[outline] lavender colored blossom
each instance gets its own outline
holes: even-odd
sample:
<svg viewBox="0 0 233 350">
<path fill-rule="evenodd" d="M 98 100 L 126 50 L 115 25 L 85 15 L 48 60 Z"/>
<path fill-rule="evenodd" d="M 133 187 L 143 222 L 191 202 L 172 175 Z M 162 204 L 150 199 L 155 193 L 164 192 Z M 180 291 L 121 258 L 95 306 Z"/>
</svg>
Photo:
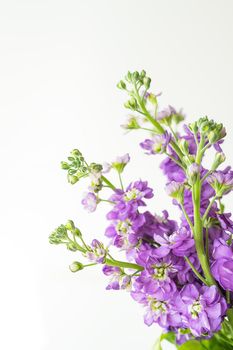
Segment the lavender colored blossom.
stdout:
<svg viewBox="0 0 233 350">
<path fill-rule="evenodd" d="M 232 277 L 233 273 L 233 248 L 232 246 L 228 246 L 224 239 L 220 238 L 214 241 L 213 248 L 213 254 L 212 254 L 214 261 L 211 267 L 211 270 L 215 278 L 219 283 L 222 287 L 223 289 L 233 291 L 233 281 Z"/>
<path fill-rule="evenodd" d="M 224 194 L 226 194 L 230 192 L 233 188 L 233 171 L 229 170 L 230 171 L 217 171 L 208 177 L 208 181 L 209 183 L 214 189 L 217 195 L 220 197 Z"/>
<path fill-rule="evenodd" d="M 227 305 L 225 300 L 219 293 L 216 286 L 209 286 L 211 287 L 203 286 L 201 287 L 197 284 L 188 284 L 183 287 L 177 300 L 177 304 L 179 309 L 182 314 L 182 317 L 185 328 L 189 328 L 194 336 L 199 337 L 207 334 L 211 335 L 215 332 L 217 332 L 220 328 L 223 317 L 226 313 Z"/>
<path fill-rule="evenodd" d="M 94 212 L 96 210 L 98 202 L 98 200 L 95 194 L 91 192 L 89 192 L 84 194 L 84 197 L 81 203 L 82 203 L 85 209 L 90 212 Z"/>
<path fill-rule="evenodd" d="M 156 135 L 151 139 L 147 139 L 144 141 L 140 143 L 140 145 L 143 149 L 147 151 L 146 153 L 149 154 L 156 154 L 161 153 L 159 154 L 166 152 L 166 150 L 171 138 L 171 136 L 169 133 L 165 132 L 165 133 L 160 135 Z"/>
<path fill-rule="evenodd" d="M 96 239 L 94 239 L 91 244 L 90 249 L 86 252 L 86 256 L 89 260 L 94 262 L 101 263 L 101 264 L 105 262 L 107 253 L 107 249 L 105 249 L 103 244 Z"/>
</svg>

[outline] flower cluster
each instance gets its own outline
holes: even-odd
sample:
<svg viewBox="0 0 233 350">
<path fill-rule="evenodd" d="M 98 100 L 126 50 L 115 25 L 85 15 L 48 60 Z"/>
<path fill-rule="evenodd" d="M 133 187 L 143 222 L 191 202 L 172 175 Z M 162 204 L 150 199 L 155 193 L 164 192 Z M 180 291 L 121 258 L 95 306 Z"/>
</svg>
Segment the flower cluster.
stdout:
<svg viewBox="0 0 233 350">
<path fill-rule="evenodd" d="M 228 322 L 232 328 L 233 258 L 233 223 L 230 213 L 225 212 L 223 197 L 233 190 L 233 172 L 230 167 L 223 169 L 219 168 L 225 159 L 221 146 L 226 133 L 224 126 L 205 117 L 191 124 L 184 125 L 181 132 L 177 127 L 184 118 L 183 114 L 170 106 L 161 111 L 158 106 L 158 94 L 154 94 L 149 91 L 151 81 L 146 71 L 129 73 L 117 86 L 128 92 L 130 96 L 125 106 L 137 114 L 131 117 L 124 127 L 129 130 L 141 130 L 149 132 L 149 136 L 139 144 L 148 156 L 158 154 L 165 156 L 160 166 L 166 178 L 165 188 L 173 203 L 180 210 L 180 216 L 175 220 L 170 218 L 166 209 L 159 215 L 147 210 L 147 201 L 154 198 L 153 190 L 146 181 L 137 180 L 124 187 L 122 174 L 130 159 L 128 154 L 117 158 L 112 162 L 101 165 L 97 163 L 88 164 L 79 151 L 74 150 L 68 159 L 71 163 L 63 162 L 61 167 L 68 171 L 68 179 L 73 184 L 83 177 L 89 178 L 90 184 L 82 202 L 85 208 L 90 212 L 94 212 L 98 204 L 103 203 L 111 207 L 106 214 L 107 221 L 105 233 L 106 245 L 95 238 L 90 245 L 86 244 L 81 232 L 71 221 L 55 230 L 50 237 L 50 242 L 54 244 L 65 244 L 69 250 L 78 251 L 90 262 L 86 265 L 75 261 L 70 268 L 74 273 L 88 266 L 99 264 L 103 265 L 103 273 L 110 278 L 107 289 L 124 289 L 129 291 L 133 299 L 144 306 L 145 310 L 144 322 L 148 325 L 157 323 L 167 332 L 174 332 L 178 344 L 193 338 L 208 339 L 218 332 L 218 338 L 224 343 L 220 329 Z M 205 154 L 211 150 L 216 152 L 212 166 L 208 170 L 204 164 Z M 111 169 L 115 170 L 120 185 L 115 185 L 105 176 Z M 112 247 L 119 250 L 126 256 L 124 261 L 115 259 L 110 253 Z M 103 188 L 111 191 L 107 198 L 102 198 Z"/>
</svg>

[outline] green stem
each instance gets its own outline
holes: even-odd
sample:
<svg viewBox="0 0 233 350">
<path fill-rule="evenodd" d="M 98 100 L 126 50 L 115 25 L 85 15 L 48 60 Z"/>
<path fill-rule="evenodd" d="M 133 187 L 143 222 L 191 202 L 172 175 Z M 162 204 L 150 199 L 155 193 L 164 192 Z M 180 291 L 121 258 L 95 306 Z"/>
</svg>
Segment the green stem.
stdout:
<svg viewBox="0 0 233 350">
<path fill-rule="evenodd" d="M 217 198 L 217 196 L 214 196 L 210 202 L 204 214 L 202 220 L 203 220 L 203 224 L 204 223 L 209 213 L 209 212 L 211 209 L 214 203 Z"/>
<path fill-rule="evenodd" d="M 142 111 L 149 122 L 155 127 L 158 132 L 158 133 L 163 134 L 165 133 L 165 130 L 157 120 L 152 117 L 146 108 L 144 102 L 141 98 L 140 96 L 137 88 L 135 84 L 134 89 L 135 87 L 135 94 L 139 105 Z M 170 142 L 171 146 L 175 152 L 176 152 L 180 159 L 184 158 L 183 157 L 183 154 L 177 144 L 172 139 Z"/>
<path fill-rule="evenodd" d="M 191 262 L 188 257 L 184 256 L 186 257 L 184 257 L 186 261 L 196 276 L 205 284 L 206 284 L 206 282 L 204 278 L 202 276 L 196 269 Z"/>
<path fill-rule="evenodd" d="M 183 204 L 180 204 L 181 208 L 186 219 L 190 227 L 192 232 L 194 233 L 194 228 L 190 218 L 187 213 Z"/>
<path fill-rule="evenodd" d="M 102 181 L 106 183 L 111 189 L 115 190 L 116 188 L 106 177 L 102 175 L 101 177 Z"/>
<path fill-rule="evenodd" d="M 166 155 L 174 162 L 179 166 L 185 170 L 185 168 L 180 161 L 179 161 L 169 154 L 170 153 L 165 152 Z"/>
<path fill-rule="evenodd" d="M 143 267 L 137 264 L 115 260 L 106 259 L 105 264 L 109 266 L 114 266 L 122 268 L 126 268 L 133 269 L 140 271 L 143 271 L 144 269 Z"/>
<path fill-rule="evenodd" d="M 200 172 L 197 177 L 196 183 L 192 186 L 192 193 L 194 213 L 194 237 L 197 254 L 204 274 L 206 281 L 208 285 L 216 285 L 216 282 L 213 277 L 210 270 L 209 262 L 205 253 L 204 241 L 203 236 L 203 222 L 201 216 L 200 210 L 201 194 L 201 187 Z M 200 140 L 200 143 L 197 152 L 196 158 L 196 162 L 199 166 L 201 164 L 202 156 L 203 156 L 201 151 L 202 149 L 204 140 Z"/>
<path fill-rule="evenodd" d="M 124 188 L 122 180 L 121 174 L 118 170 L 118 173 L 120 184 L 122 190 L 124 190 Z"/>
</svg>

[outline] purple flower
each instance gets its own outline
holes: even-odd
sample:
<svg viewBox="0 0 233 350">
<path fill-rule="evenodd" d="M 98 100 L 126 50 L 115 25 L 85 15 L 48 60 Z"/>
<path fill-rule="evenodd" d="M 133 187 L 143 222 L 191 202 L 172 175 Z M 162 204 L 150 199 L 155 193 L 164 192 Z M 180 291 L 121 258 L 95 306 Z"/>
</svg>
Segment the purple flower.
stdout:
<svg viewBox="0 0 233 350">
<path fill-rule="evenodd" d="M 232 277 L 233 273 L 233 247 L 228 246 L 225 241 L 221 238 L 215 240 L 213 246 L 213 252 L 212 254 L 214 261 L 211 267 L 212 274 L 222 287 L 223 289 L 233 291 L 233 281 Z"/>
<path fill-rule="evenodd" d="M 227 306 L 225 299 L 219 294 L 216 286 L 206 287 L 208 286 L 201 286 L 192 284 L 188 284 L 183 287 L 177 300 L 177 305 L 179 309 L 183 316 L 182 318 L 185 328 L 189 328 L 194 336 L 199 337 L 208 334 L 210 335 L 216 332 L 220 329 L 221 323 L 226 312 Z"/>
<path fill-rule="evenodd" d="M 135 213 L 134 213 L 124 220 L 114 220 L 110 226 L 106 229 L 105 234 L 108 237 L 112 239 L 112 244 L 120 248 L 122 248 L 126 249 L 134 246 L 138 244 L 139 237 L 137 235 L 138 232 L 140 227 L 145 223 L 145 218 L 143 214 Z"/>
<path fill-rule="evenodd" d="M 144 141 L 140 143 L 140 146 L 148 152 L 145 153 L 150 154 L 156 154 L 160 153 L 160 154 L 165 152 L 170 141 L 171 137 L 171 135 L 166 132 L 165 133 L 160 135 L 156 135 L 151 139 L 147 139 Z"/>
<path fill-rule="evenodd" d="M 83 204 L 85 209 L 90 212 L 94 212 L 96 210 L 98 202 L 98 199 L 94 193 L 90 192 L 84 194 L 84 197 L 81 203 Z"/>
<path fill-rule="evenodd" d="M 132 291 L 131 294 L 134 300 L 135 300 L 141 304 L 146 308 L 146 313 L 144 317 L 144 321 L 146 325 L 150 326 L 154 323 L 158 323 L 161 327 L 165 328 L 172 327 L 179 327 L 182 325 L 182 321 L 181 316 L 179 312 L 171 299 L 164 300 L 160 300 L 157 298 L 140 291 Z"/>
<path fill-rule="evenodd" d="M 130 157 L 128 153 L 122 156 L 118 156 L 115 160 L 115 161 L 112 162 L 112 167 L 118 171 L 120 173 L 122 173 L 125 167 L 130 160 Z"/>
<path fill-rule="evenodd" d="M 222 228 L 222 229 L 231 233 L 233 233 L 233 221 L 229 218 L 231 217 L 231 213 L 227 213 L 219 214 L 217 212 L 217 217 L 219 221 L 220 225 Z"/>
<path fill-rule="evenodd" d="M 174 115 L 178 114 L 175 108 L 169 105 L 168 107 L 163 110 L 159 112 L 157 117 L 159 120 L 163 120 L 163 119 L 171 116 Z"/>
<path fill-rule="evenodd" d="M 182 201 L 183 199 L 184 188 L 184 184 L 179 182 L 173 181 L 172 181 L 166 185 L 166 191 L 168 195 L 178 200 L 178 202 Z"/>
<path fill-rule="evenodd" d="M 164 234 L 163 236 L 159 235 L 155 235 L 154 238 L 155 241 L 160 244 L 160 247 L 155 249 L 154 254 L 154 255 L 159 257 L 163 257 L 170 253 L 170 251 L 172 251 L 174 255 L 183 257 L 184 256 L 189 256 L 194 250 L 195 243 L 191 232 L 184 227 L 182 227 L 182 228 L 170 235 L 168 235 Z"/>
<path fill-rule="evenodd" d="M 90 250 L 85 253 L 86 257 L 90 260 L 101 264 L 105 262 L 107 253 L 107 249 L 105 249 L 103 244 L 96 239 L 94 239 L 91 244 Z"/>
<path fill-rule="evenodd" d="M 107 276 L 111 276 L 111 278 L 110 282 L 106 288 L 108 290 L 112 289 L 115 290 L 119 290 L 120 288 L 119 279 L 120 281 L 121 275 L 122 273 L 120 268 L 119 267 L 109 266 L 105 265 L 103 268 L 103 273 Z"/>
<path fill-rule="evenodd" d="M 217 171 L 215 172 L 207 178 L 208 182 L 214 189 L 218 197 L 222 197 L 223 194 L 226 194 L 230 192 L 233 188 L 233 171 L 229 170 L 225 171 Z"/>
</svg>

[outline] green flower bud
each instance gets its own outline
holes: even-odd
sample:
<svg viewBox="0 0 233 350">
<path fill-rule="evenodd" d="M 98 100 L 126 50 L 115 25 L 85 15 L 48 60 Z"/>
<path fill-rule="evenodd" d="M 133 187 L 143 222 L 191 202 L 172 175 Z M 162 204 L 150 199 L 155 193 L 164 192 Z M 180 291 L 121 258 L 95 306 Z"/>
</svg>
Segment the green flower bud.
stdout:
<svg viewBox="0 0 233 350">
<path fill-rule="evenodd" d="M 77 176 L 73 175 L 68 175 L 68 182 L 72 184 L 72 185 L 78 182 L 79 180 L 79 178 Z"/>
<path fill-rule="evenodd" d="M 73 157 L 78 157 L 82 156 L 82 153 L 77 149 L 75 149 L 71 151 L 71 155 L 75 156 Z"/>
<path fill-rule="evenodd" d="M 152 79 L 148 77 L 144 77 L 143 82 L 144 85 L 147 90 L 150 88 L 151 80 Z"/>
<path fill-rule="evenodd" d="M 140 74 L 141 78 L 144 78 L 146 75 L 146 71 L 144 70 L 142 70 Z"/>
<path fill-rule="evenodd" d="M 188 155 L 189 153 L 189 147 L 188 143 L 185 139 L 181 139 L 179 142 L 179 146 L 184 155 Z"/>
<path fill-rule="evenodd" d="M 72 220 L 68 220 L 65 226 L 67 230 L 71 231 L 72 233 L 75 229 L 75 226 L 73 221 Z"/>
<path fill-rule="evenodd" d="M 122 79 L 117 85 L 118 88 L 124 90 L 126 89 L 126 85 L 124 81 Z"/>
<path fill-rule="evenodd" d="M 194 185 L 196 183 L 199 172 L 199 165 L 195 163 L 193 163 L 188 167 L 187 172 L 188 182 L 190 185 Z"/>
<path fill-rule="evenodd" d="M 126 124 L 121 125 L 121 127 L 127 130 L 139 129 L 140 127 L 139 123 L 138 122 L 136 117 L 130 117 L 127 122 Z"/>
<path fill-rule="evenodd" d="M 74 273 L 79 271 L 83 269 L 84 269 L 84 267 L 82 263 L 76 261 L 74 262 L 70 265 L 69 266 L 70 271 Z"/>
<path fill-rule="evenodd" d="M 195 134 L 197 134 L 198 130 L 198 127 L 197 122 L 196 122 L 189 124 L 189 129 Z"/>
<path fill-rule="evenodd" d="M 71 242 L 73 241 L 70 242 L 66 244 L 68 250 L 73 251 L 74 252 L 78 250 L 75 244 L 75 242 Z"/>
<path fill-rule="evenodd" d="M 147 100 L 151 103 L 156 106 L 158 104 L 156 95 L 152 94 L 153 93 L 150 93 L 147 98 Z"/>
<path fill-rule="evenodd" d="M 127 108 L 128 108 L 132 110 L 136 110 L 138 106 L 137 101 L 134 97 L 131 97 L 130 100 L 129 100 L 123 105 Z"/>
<path fill-rule="evenodd" d="M 215 171 L 219 166 L 220 165 L 226 160 L 226 157 L 224 153 L 223 152 L 219 152 L 215 154 L 215 155 L 214 161 L 211 168 L 212 171 Z"/>
<path fill-rule="evenodd" d="M 69 168 L 69 164 L 66 162 L 62 161 L 61 164 L 61 168 L 65 170 L 68 170 Z"/>
<path fill-rule="evenodd" d="M 139 72 L 137 71 L 136 70 L 133 74 L 133 78 L 136 82 L 139 78 Z"/>
</svg>

